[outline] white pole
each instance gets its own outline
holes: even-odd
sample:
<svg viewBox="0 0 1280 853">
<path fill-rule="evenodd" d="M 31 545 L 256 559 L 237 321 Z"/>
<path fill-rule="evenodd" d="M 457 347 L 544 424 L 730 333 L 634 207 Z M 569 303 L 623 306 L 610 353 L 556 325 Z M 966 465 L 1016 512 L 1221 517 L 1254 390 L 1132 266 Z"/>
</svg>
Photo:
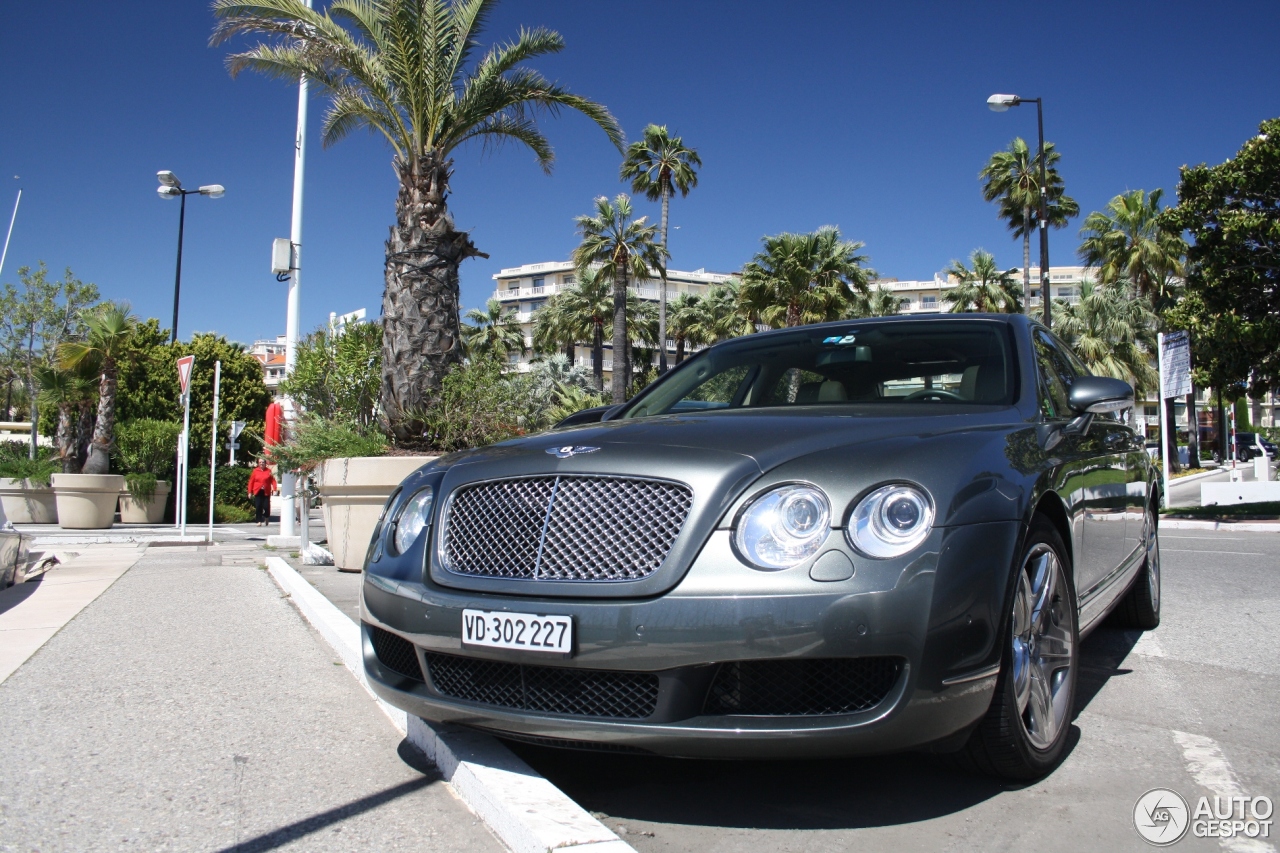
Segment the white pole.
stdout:
<svg viewBox="0 0 1280 853">
<path fill-rule="evenodd" d="M 15 203 L 3 250 L 0 254 L 0 274 L 2 274 L 15 222 L 22 193 L 22 189 L 19 189 Z"/>
<path fill-rule="evenodd" d="M 215 369 L 211 442 L 210 477 L 209 507 L 208 518 L 208 542 L 213 543 L 214 508 L 215 504 L 215 487 L 218 425 L 220 385 L 220 360 L 215 362 Z"/>
<path fill-rule="evenodd" d="M 308 89 L 308 82 L 304 73 L 300 79 L 295 147 L 293 197 L 290 238 L 292 245 L 292 261 L 287 305 L 285 378 L 291 374 L 295 364 L 299 330 L 299 307 L 300 263 L 302 232 L 303 187 Z M 295 536 L 295 501 L 297 477 L 287 472 L 282 475 L 280 536 Z M 283 403 L 286 426 L 295 416 L 292 400 L 286 398 Z M 306 5 L 310 10 L 313 0 L 306 0 Z"/>
<path fill-rule="evenodd" d="M 189 426 L 190 404 L 190 377 L 188 383 L 188 389 L 184 396 L 184 422 L 182 436 L 182 448 L 181 453 L 182 463 L 181 486 L 182 501 L 179 506 L 180 518 L 180 535 L 185 536 L 185 530 L 187 518 L 187 507 L 189 460 Z"/>
<path fill-rule="evenodd" d="M 1165 381 L 1165 366 L 1164 333 L 1158 333 L 1158 366 L 1159 370 L 1158 387 L 1159 411 L 1161 434 L 1161 454 L 1163 474 L 1163 488 L 1162 493 L 1165 507 L 1171 506 L 1169 492 L 1170 464 L 1168 448 L 1168 431 L 1169 427 L 1164 395 Z"/>
</svg>

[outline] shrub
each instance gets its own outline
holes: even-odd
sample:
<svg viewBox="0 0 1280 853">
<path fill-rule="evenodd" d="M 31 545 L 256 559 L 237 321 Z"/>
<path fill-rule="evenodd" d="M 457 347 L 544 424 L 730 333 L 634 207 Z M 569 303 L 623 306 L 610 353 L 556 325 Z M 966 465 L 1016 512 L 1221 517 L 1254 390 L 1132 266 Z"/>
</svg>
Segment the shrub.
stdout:
<svg viewBox="0 0 1280 853">
<path fill-rule="evenodd" d="M 218 505 L 233 507 L 252 512 L 252 499 L 247 492 L 248 480 L 251 469 L 243 466 L 219 466 L 216 473 L 215 492 L 215 521 Z M 188 495 L 187 502 L 189 523 L 197 523 L 207 519 L 209 503 L 209 466 L 201 466 L 190 469 L 188 476 Z"/>
<path fill-rule="evenodd" d="M 0 441 L 0 477 L 19 480 L 27 479 L 36 485 L 46 487 L 50 485 L 52 474 L 59 472 L 62 464 L 54 457 L 54 448 L 42 446 L 37 448 L 37 454 L 34 460 L 29 458 L 29 444 L 24 441 Z"/>
<path fill-rule="evenodd" d="M 349 422 L 327 420 L 315 415 L 306 415 L 298 423 L 290 440 L 270 448 L 270 458 L 285 470 L 307 473 L 313 470 L 319 463 L 332 458 L 363 456 L 383 456 L 388 450 L 386 439 L 369 429 L 363 429 Z"/>
<path fill-rule="evenodd" d="M 125 484 L 130 495 L 138 504 L 147 504 L 155 497 L 158 480 L 155 474 L 145 472 L 125 474 Z"/>
<path fill-rule="evenodd" d="M 298 345 L 295 365 L 289 377 L 282 383 L 281 392 L 293 398 L 304 410 L 329 421 L 354 423 L 365 430 L 372 425 L 381 386 L 382 327 L 375 323 L 351 323 L 335 331 L 324 325 L 309 335 Z"/>
<path fill-rule="evenodd" d="M 168 479 L 172 474 L 175 466 L 177 443 L 181 428 L 179 424 L 155 419 L 140 418 L 120 423 L 116 428 L 116 440 L 115 453 L 117 464 L 127 474 L 153 474 L 155 479 Z"/>
<path fill-rule="evenodd" d="M 215 523 L 229 523 L 234 524 L 250 522 L 255 516 L 253 511 L 237 506 L 232 506 L 220 503 L 215 503 L 214 515 Z"/>
</svg>

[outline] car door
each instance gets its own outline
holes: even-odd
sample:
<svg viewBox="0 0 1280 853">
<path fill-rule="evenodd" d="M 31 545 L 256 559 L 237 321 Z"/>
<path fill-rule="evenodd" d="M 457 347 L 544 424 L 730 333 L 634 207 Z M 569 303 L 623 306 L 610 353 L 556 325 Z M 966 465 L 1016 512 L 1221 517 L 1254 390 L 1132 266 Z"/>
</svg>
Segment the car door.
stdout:
<svg viewBox="0 0 1280 853">
<path fill-rule="evenodd" d="M 1084 600 L 1123 562 L 1128 551 L 1126 542 L 1127 488 L 1126 454 L 1129 450 L 1127 430 L 1115 420 L 1097 417 L 1085 435 L 1066 436 L 1055 451 L 1064 461 L 1064 486 L 1075 524 L 1080 524 L 1080 542 L 1075 554 L 1076 589 Z M 1046 330 L 1037 329 L 1034 336 L 1038 362 L 1047 393 L 1043 401 L 1052 409 L 1047 415 L 1065 425 L 1074 415 L 1066 405 L 1071 384 L 1085 371 L 1078 361 Z"/>
</svg>

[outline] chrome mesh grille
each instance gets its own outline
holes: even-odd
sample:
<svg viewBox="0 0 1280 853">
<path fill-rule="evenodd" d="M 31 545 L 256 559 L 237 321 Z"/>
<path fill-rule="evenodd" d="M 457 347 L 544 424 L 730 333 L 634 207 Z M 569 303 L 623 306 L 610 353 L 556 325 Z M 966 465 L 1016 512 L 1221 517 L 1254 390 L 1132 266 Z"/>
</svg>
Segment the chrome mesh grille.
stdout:
<svg viewBox="0 0 1280 853">
<path fill-rule="evenodd" d="M 641 579 L 653 573 L 665 559 L 681 529 L 692 505 L 692 492 L 686 485 L 670 482 L 619 477 L 550 475 L 488 482 L 460 488 L 451 497 L 443 523 L 442 549 L 446 569 L 456 573 L 502 578 L 607 581 Z"/>
</svg>

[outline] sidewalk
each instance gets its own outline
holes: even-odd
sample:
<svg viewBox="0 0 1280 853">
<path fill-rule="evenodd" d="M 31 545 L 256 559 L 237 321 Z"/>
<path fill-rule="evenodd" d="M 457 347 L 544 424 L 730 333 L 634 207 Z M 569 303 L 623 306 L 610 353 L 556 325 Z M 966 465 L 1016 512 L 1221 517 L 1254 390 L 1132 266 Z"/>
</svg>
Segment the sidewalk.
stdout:
<svg viewBox="0 0 1280 853">
<path fill-rule="evenodd" d="M 438 771 L 400 735 L 260 566 L 269 552 L 237 533 L 212 545 L 89 545 L 37 583 L 23 584 L 3 594 L 2 628 L 43 631 L 43 644 L 0 684 L 0 848 L 50 851 L 155 850 L 498 851 L 503 847 L 441 781 Z"/>
</svg>

